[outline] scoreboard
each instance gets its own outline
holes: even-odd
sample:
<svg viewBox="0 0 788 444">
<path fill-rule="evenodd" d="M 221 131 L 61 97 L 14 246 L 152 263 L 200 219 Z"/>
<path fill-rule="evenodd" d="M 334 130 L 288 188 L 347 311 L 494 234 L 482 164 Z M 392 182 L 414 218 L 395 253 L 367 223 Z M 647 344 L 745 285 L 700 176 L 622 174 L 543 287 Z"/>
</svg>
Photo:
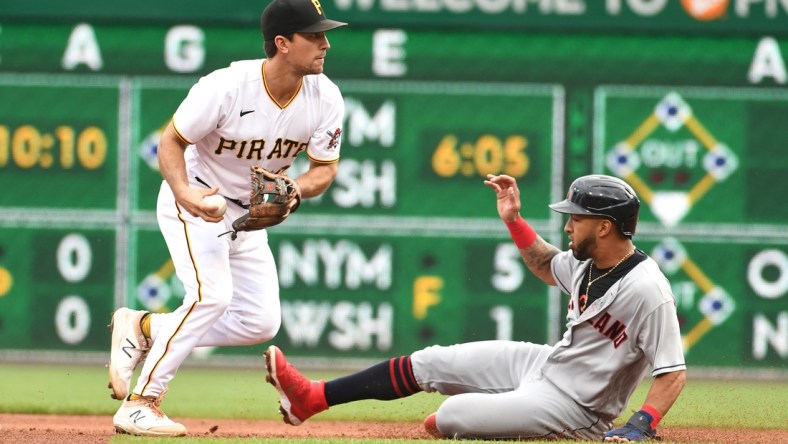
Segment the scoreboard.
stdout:
<svg viewBox="0 0 788 444">
<path fill-rule="evenodd" d="M 301 356 L 377 358 L 410 352 L 425 346 L 496 338 L 550 343 L 560 338 L 568 298 L 528 273 L 497 215 L 493 193 L 481 183 L 487 173 L 516 176 L 522 192 L 523 216 L 550 242 L 565 248 L 562 217 L 546 206 L 562 198 L 571 179 L 594 172 L 615 175 L 631 183 L 644 201 L 635 245 L 656 259 L 673 285 L 688 362 L 691 366 L 760 369 L 784 367 L 788 356 L 788 211 L 784 196 L 788 190 L 788 134 L 782 121 L 788 112 L 785 60 L 788 53 L 786 14 L 715 24 L 707 30 L 676 20 L 673 33 L 653 34 L 648 29 L 674 23 L 664 18 L 636 19 L 645 25 L 604 29 L 618 18 L 590 11 L 588 20 L 535 18 L 530 29 L 501 17 L 485 17 L 477 33 L 463 30 L 468 18 L 420 15 L 394 14 L 392 26 L 382 26 L 379 14 L 359 15 L 339 1 L 328 16 L 354 18 L 353 26 L 332 31 L 325 71 L 341 88 L 347 104 L 338 179 L 322 197 L 309 200 L 284 224 L 268 230 L 282 289 L 283 326 L 275 342 Z M 120 304 L 162 313 L 177 306 L 184 295 L 155 221 L 155 201 L 161 181 L 156 156 L 158 137 L 172 114 L 199 76 L 239 59 L 263 57 L 258 27 L 243 13 L 211 22 L 195 11 L 193 20 L 173 23 L 164 15 L 120 22 L 101 16 L 51 18 L 10 9 L 0 17 L 0 276 L 0 349 L 106 351 L 108 314 Z M 258 353 L 257 347 L 209 349 L 214 354 Z M 295 174 L 308 167 L 304 158 L 293 166 Z"/>
</svg>

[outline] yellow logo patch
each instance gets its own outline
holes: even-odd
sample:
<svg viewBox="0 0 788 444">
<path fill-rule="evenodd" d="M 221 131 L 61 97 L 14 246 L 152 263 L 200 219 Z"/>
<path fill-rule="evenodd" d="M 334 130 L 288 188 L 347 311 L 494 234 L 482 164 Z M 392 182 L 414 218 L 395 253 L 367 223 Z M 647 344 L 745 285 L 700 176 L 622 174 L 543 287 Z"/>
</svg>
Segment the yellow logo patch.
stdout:
<svg viewBox="0 0 788 444">
<path fill-rule="evenodd" d="M 319 1 L 320 0 L 311 0 L 311 1 L 315 8 L 318 14 L 322 15 L 323 14 L 322 9 L 322 7 Z"/>
</svg>

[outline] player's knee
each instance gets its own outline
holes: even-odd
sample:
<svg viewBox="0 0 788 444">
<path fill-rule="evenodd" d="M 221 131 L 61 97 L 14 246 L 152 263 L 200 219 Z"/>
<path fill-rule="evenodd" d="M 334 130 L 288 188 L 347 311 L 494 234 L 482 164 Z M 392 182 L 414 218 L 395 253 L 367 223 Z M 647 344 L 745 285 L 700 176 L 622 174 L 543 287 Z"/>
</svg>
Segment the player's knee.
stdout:
<svg viewBox="0 0 788 444">
<path fill-rule="evenodd" d="M 276 335 L 278 331 L 280 326 L 279 321 L 275 325 L 271 324 L 266 325 L 262 325 L 255 329 L 251 333 L 251 337 L 255 342 L 255 344 L 263 343 L 272 340 Z"/>
<path fill-rule="evenodd" d="M 462 420 L 460 412 L 449 402 L 452 398 L 449 398 L 442 404 L 436 413 L 436 425 L 441 433 L 445 436 L 451 438 L 457 438 L 466 437 L 473 433 L 473 431 L 469 430 L 467 420 Z"/>
<path fill-rule="evenodd" d="M 217 314 L 217 317 L 224 313 L 230 305 L 232 297 L 232 292 L 215 292 L 209 295 L 205 295 L 199 303 L 204 310 L 209 310 L 212 312 Z"/>
<path fill-rule="evenodd" d="M 254 345 L 270 341 L 275 337 L 279 330 L 281 325 L 281 319 L 278 317 L 274 318 L 263 316 L 257 316 L 243 319 L 243 345 Z"/>
</svg>

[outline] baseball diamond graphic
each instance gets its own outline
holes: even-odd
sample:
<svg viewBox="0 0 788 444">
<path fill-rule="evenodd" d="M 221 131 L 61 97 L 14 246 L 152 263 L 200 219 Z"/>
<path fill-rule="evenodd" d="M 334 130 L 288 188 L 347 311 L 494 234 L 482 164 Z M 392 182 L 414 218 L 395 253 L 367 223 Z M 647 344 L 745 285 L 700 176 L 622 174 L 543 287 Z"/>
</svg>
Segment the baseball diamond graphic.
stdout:
<svg viewBox="0 0 788 444">
<path fill-rule="evenodd" d="M 700 200 L 717 184 L 726 180 L 739 169 L 739 159 L 724 141 L 720 140 L 706 128 L 685 99 L 677 91 L 668 91 L 657 103 L 652 112 L 625 138 L 617 142 L 605 155 L 605 164 L 613 173 L 631 184 L 659 222 L 668 229 L 677 226 Z M 701 292 L 701 298 L 692 309 L 700 312 L 701 317 L 694 325 L 682 325 L 684 353 L 689 352 L 709 331 L 727 321 L 736 309 L 735 301 L 725 289 L 714 283 L 701 267 L 692 260 L 683 245 L 676 238 L 666 237 L 654 247 L 652 255 L 668 276 L 682 271 Z M 671 172 L 673 178 L 672 185 L 666 178 Z"/>
<path fill-rule="evenodd" d="M 157 153 L 159 141 L 161 137 L 161 134 L 169 123 L 169 121 L 167 121 L 159 128 L 151 132 L 139 145 L 139 155 L 150 168 L 152 171 L 159 171 L 159 167 Z"/>
<path fill-rule="evenodd" d="M 699 200 L 717 183 L 726 180 L 738 167 L 738 158 L 724 143 L 719 141 L 705 128 L 689 106 L 677 92 L 670 92 L 656 106 L 653 112 L 624 140 L 617 143 L 607 155 L 607 165 L 613 173 L 630 183 L 664 226 L 672 227 L 679 223 Z M 660 190 L 652 188 L 637 172 L 642 163 L 642 155 L 638 153 L 639 148 L 643 150 L 647 140 L 660 126 L 673 134 L 685 128 L 707 151 L 699 167 L 704 170 L 700 179 L 687 189 L 679 190 Z"/>
<path fill-rule="evenodd" d="M 152 312 L 161 313 L 170 312 L 171 308 L 167 304 L 171 297 L 182 300 L 184 291 L 180 282 L 175 274 L 175 268 L 171 259 L 168 259 L 154 272 L 149 273 L 137 286 L 137 299 L 144 309 Z"/>
<path fill-rule="evenodd" d="M 716 285 L 690 257 L 682 244 L 674 238 L 666 238 L 653 249 L 652 256 L 667 275 L 673 275 L 681 269 L 703 293 L 697 307 L 703 316 L 683 337 L 683 345 L 685 354 L 707 333 L 713 328 L 723 323 L 735 310 L 735 303 L 726 290 Z"/>
</svg>

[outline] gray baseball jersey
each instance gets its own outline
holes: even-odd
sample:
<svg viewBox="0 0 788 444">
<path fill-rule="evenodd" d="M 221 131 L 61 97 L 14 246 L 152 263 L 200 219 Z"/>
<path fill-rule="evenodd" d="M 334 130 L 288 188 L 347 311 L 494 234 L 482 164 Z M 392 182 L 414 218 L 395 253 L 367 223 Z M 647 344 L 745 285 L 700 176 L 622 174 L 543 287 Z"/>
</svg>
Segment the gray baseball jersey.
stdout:
<svg viewBox="0 0 788 444">
<path fill-rule="evenodd" d="M 570 294 L 567 328 L 562 340 L 553 346 L 511 341 L 490 341 L 461 344 L 448 347 L 430 347 L 412 354 L 414 376 L 425 391 L 453 395 L 440 406 L 436 419 L 442 433 L 459 438 L 566 438 L 599 439 L 625 407 L 649 365 L 654 375 L 685 369 L 680 332 L 670 285 L 653 260 L 647 257 L 610 287 L 603 297 L 595 301 L 581 314 L 578 299 L 590 261 L 578 261 L 569 250 L 554 257 L 551 264 L 552 273 L 561 290 Z"/>
<path fill-rule="evenodd" d="M 577 261 L 570 252 L 564 252 L 553 258 L 551 265 L 554 278 L 563 292 L 569 293 L 572 301 L 567 317 L 567 328 L 562 340 L 556 344 L 543 369 L 546 378 L 560 387 L 580 404 L 600 414 L 614 418 L 619 415 L 648 367 L 652 367 L 652 376 L 686 369 L 674 298 L 669 283 L 653 259 L 646 258 L 610 287 L 603 297 L 595 301 L 581 314 L 578 310 L 580 287 L 591 261 Z"/>
</svg>

